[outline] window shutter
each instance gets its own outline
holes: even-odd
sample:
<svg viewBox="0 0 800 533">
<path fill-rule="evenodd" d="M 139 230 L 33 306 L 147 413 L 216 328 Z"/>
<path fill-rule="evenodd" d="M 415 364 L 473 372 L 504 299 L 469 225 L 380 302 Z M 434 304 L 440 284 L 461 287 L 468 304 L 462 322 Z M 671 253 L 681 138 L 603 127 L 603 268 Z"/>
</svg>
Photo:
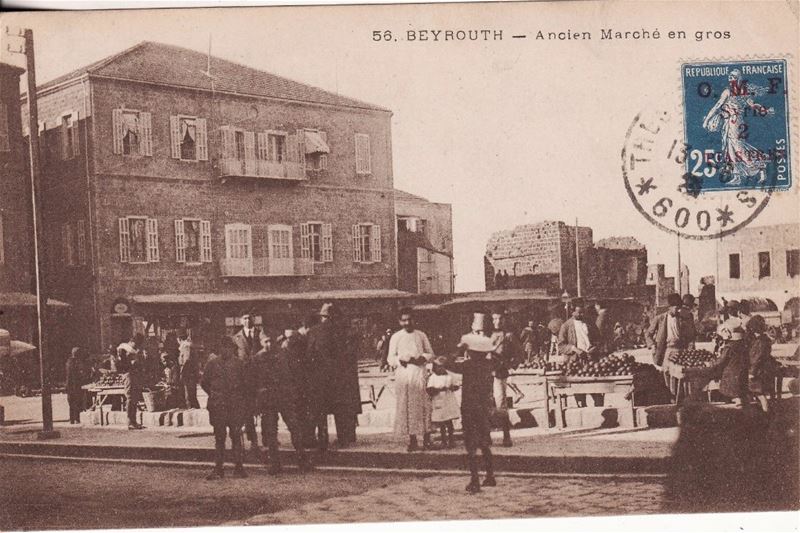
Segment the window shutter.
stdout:
<svg viewBox="0 0 800 533">
<path fill-rule="evenodd" d="M 180 122 L 178 116 L 170 116 L 170 123 L 171 153 L 171 157 L 176 159 L 180 159 L 181 155 L 181 151 L 180 146 L 181 142 L 180 135 Z"/>
<path fill-rule="evenodd" d="M 263 132 L 257 132 L 257 156 L 259 160 L 269 160 L 268 151 L 268 135 Z"/>
<path fill-rule="evenodd" d="M 371 173 L 370 148 L 369 136 L 366 134 L 359 134 L 361 133 L 355 135 L 356 166 L 356 172 L 359 174 L 367 174 Z"/>
<path fill-rule="evenodd" d="M 78 220 L 77 223 L 76 234 L 77 232 L 77 242 L 78 262 L 81 266 L 86 264 L 86 245 L 85 224 L 84 220 Z"/>
<path fill-rule="evenodd" d="M 119 218 L 119 240 L 120 262 L 125 263 L 130 262 L 130 251 L 129 228 L 129 222 L 127 218 Z"/>
<path fill-rule="evenodd" d="M 327 154 L 320 154 L 319 157 L 319 170 L 326 170 L 327 168 L 327 161 L 328 159 Z"/>
<path fill-rule="evenodd" d="M 139 121 L 141 130 L 140 133 L 141 140 L 140 147 L 140 154 L 144 156 L 153 156 L 152 125 L 151 113 L 147 112 L 139 112 Z"/>
<path fill-rule="evenodd" d="M 159 262 L 160 260 L 159 256 L 158 237 L 158 221 L 155 219 L 149 219 L 148 217 L 147 222 L 148 262 Z"/>
<path fill-rule="evenodd" d="M 310 229 L 308 223 L 303 223 L 300 225 L 301 249 L 301 257 L 304 259 L 311 259 L 310 242 Z"/>
<path fill-rule="evenodd" d="M 292 134 L 285 137 L 286 160 L 293 163 L 300 163 L 299 144 L 297 140 L 298 134 Z"/>
<path fill-rule="evenodd" d="M 360 234 L 360 228 L 358 224 L 354 224 L 352 228 L 353 254 L 353 262 L 363 262 L 362 254 Z"/>
<path fill-rule="evenodd" d="M 255 143 L 255 132 L 247 131 L 244 132 L 245 150 L 245 172 L 249 175 L 256 175 Z"/>
<path fill-rule="evenodd" d="M 333 262 L 333 249 L 332 226 L 330 223 L 323 223 L 322 226 L 322 257 L 324 262 Z"/>
<path fill-rule="evenodd" d="M 79 123 L 79 115 L 78 111 L 72 111 L 70 118 L 70 133 L 72 137 L 72 156 L 74 157 L 80 153 L 80 146 Z"/>
<path fill-rule="evenodd" d="M 61 160 L 67 160 L 71 158 L 71 155 L 69 149 L 69 137 L 71 133 L 69 129 L 69 122 L 65 123 L 63 115 L 59 120 L 59 129 L 61 144 Z"/>
<path fill-rule="evenodd" d="M 296 135 L 296 142 L 298 158 L 297 160 L 303 170 L 306 168 L 305 138 L 304 130 L 299 130 Z"/>
<path fill-rule="evenodd" d="M 122 109 L 114 109 L 112 112 L 113 134 L 113 154 L 122 154 L 123 152 L 124 122 Z"/>
<path fill-rule="evenodd" d="M 174 221 L 175 229 L 176 260 L 176 261 L 183 263 L 185 262 L 185 244 L 184 221 L 181 219 L 177 219 Z"/>
<path fill-rule="evenodd" d="M 379 225 L 372 225 L 370 229 L 371 245 L 371 261 L 374 262 L 378 262 L 378 263 L 382 261 L 381 250 L 381 234 Z"/>
<path fill-rule="evenodd" d="M 195 122 L 196 128 L 196 138 L 197 160 L 202 161 L 208 161 L 208 147 L 207 122 L 205 118 L 197 118 Z"/>
<path fill-rule="evenodd" d="M 211 226 L 210 221 L 203 220 L 201 223 L 201 254 L 202 262 L 212 262 L 211 230 Z"/>
</svg>

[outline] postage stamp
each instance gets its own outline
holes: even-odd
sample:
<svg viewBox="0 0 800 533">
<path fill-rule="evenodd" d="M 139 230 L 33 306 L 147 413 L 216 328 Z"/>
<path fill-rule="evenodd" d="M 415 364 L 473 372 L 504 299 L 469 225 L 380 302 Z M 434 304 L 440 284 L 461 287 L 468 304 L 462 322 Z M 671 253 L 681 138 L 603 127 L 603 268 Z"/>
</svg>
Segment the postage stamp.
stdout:
<svg viewBox="0 0 800 533">
<path fill-rule="evenodd" d="M 684 122 L 684 142 L 688 152 L 684 167 L 691 187 L 695 192 L 741 190 L 749 190 L 768 187 L 774 190 L 785 190 L 791 186 L 789 119 L 787 65 L 784 59 L 731 62 L 703 62 L 682 64 L 681 69 Z"/>
</svg>

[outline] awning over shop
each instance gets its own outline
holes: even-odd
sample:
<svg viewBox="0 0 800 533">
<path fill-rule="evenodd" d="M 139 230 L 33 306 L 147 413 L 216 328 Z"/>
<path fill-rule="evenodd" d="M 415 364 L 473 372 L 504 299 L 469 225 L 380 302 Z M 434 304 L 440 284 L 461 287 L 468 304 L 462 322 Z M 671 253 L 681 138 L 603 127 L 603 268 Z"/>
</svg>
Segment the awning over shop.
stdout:
<svg viewBox="0 0 800 533">
<path fill-rule="evenodd" d="M 22 292 L 7 292 L 5 293 L 0 293 L 0 307 L 36 307 L 37 303 L 36 295 Z M 54 299 L 47 299 L 47 306 L 58 307 L 70 307 L 70 304 Z"/>
<path fill-rule="evenodd" d="M 557 301 L 559 297 L 546 294 L 544 291 L 533 289 L 510 289 L 508 290 L 501 290 L 482 292 L 455 294 L 452 300 L 441 304 L 445 306 L 476 303 L 495 303 L 515 301 Z"/>
<path fill-rule="evenodd" d="M 340 290 L 294 293 L 273 293 L 263 292 L 241 293 L 209 293 L 137 295 L 132 297 L 132 303 L 154 305 L 236 303 L 247 303 L 277 301 L 307 301 L 377 299 L 401 299 L 413 297 L 411 293 L 392 289 L 380 290 Z"/>
<path fill-rule="evenodd" d="M 306 154 L 320 153 L 324 153 L 326 154 L 330 152 L 329 146 L 318 132 L 314 131 L 305 130 L 305 150 Z"/>
</svg>

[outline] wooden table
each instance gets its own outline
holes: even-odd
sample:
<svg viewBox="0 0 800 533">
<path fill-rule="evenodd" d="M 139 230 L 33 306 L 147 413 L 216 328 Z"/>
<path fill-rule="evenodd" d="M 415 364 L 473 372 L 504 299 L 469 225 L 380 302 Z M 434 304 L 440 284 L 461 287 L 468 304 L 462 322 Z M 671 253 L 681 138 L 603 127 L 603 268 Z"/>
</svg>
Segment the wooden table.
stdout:
<svg viewBox="0 0 800 533">
<path fill-rule="evenodd" d="M 634 428 L 636 424 L 636 418 L 633 388 L 633 375 L 623 375 L 621 376 L 589 377 L 581 377 L 565 376 L 549 378 L 548 384 L 557 403 L 556 424 L 559 429 L 564 429 L 566 425 L 565 413 L 567 398 L 576 394 L 598 394 L 619 393 L 626 395 L 630 392 L 629 407 L 632 414 Z"/>
<path fill-rule="evenodd" d="M 94 384 L 82 385 L 82 389 L 93 395 L 92 402 L 92 410 L 98 409 L 100 413 L 100 425 L 104 425 L 103 408 L 112 397 L 120 397 L 123 412 L 126 407 L 126 400 L 127 398 L 125 386 L 117 386 L 105 387 Z"/>
</svg>

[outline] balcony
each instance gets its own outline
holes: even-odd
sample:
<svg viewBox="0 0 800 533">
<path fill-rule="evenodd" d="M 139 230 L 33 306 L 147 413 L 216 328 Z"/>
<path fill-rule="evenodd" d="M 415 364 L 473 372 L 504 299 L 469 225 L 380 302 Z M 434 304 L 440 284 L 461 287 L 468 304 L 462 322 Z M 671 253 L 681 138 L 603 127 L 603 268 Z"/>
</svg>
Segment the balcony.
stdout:
<svg viewBox="0 0 800 533">
<path fill-rule="evenodd" d="M 286 161 L 278 162 L 259 159 L 244 159 L 224 158 L 218 160 L 220 176 L 221 178 L 238 177 L 248 177 L 275 180 L 298 181 L 302 181 L 306 180 L 305 170 L 303 165 L 299 163 Z"/>
<path fill-rule="evenodd" d="M 314 274 L 314 264 L 312 260 L 300 258 L 278 259 L 262 258 L 240 259 L 234 259 L 222 258 L 219 263 L 222 277 L 253 277 L 308 276 Z"/>
</svg>

